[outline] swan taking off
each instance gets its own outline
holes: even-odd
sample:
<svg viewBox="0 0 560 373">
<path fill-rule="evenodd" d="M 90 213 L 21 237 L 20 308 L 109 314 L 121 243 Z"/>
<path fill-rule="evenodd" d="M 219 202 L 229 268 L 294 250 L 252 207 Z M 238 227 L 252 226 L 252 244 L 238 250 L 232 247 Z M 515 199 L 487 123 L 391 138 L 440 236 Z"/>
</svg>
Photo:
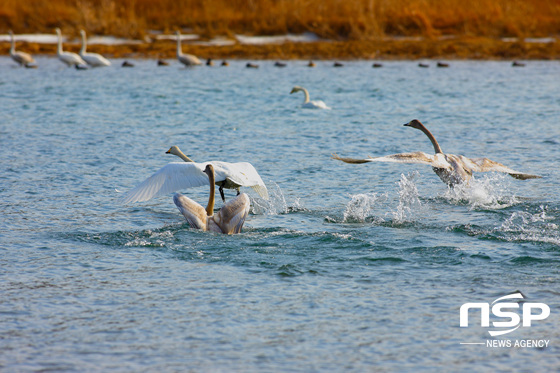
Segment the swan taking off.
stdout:
<svg viewBox="0 0 560 373">
<path fill-rule="evenodd" d="M 461 155 L 445 154 L 432 134 L 420 121 L 415 119 L 410 122 L 403 125 L 421 130 L 431 141 L 436 155 L 430 155 L 423 152 L 403 153 L 396 154 L 379 157 L 363 159 L 343 158 L 333 154 L 333 158 L 347 163 L 358 164 L 369 162 L 378 162 L 417 163 L 431 165 L 433 170 L 440 178 L 443 182 L 452 187 L 456 185 L 469 181 L 473 172 L 488 172 L 492 171 L 506 173 L 515 178 L 523 180 L 528 179 L 541 178 L 541 176 L 523 173 L 511 169 L 504 165 L 486 158 L 468 158 Z"/>
<path fill-rule="evenodd" d="M 61 30 L 58 28 L 55 29 L 58 37 L 58 41 L 57 54 L 59 59 L 69 67 L 74 66 L 87 66 L 87 64 L 77 53 L 63 51 L 62 42 Z"/>
<path fill-rule="evenodd" d="M 207 164 L 203 172 L 208 176 L 208 181 L 210 185 L 210 192 L 208 204 L 206 209 L 191 199 L 179 193 L 175 194 L 173 198 L 174 202 L 189 224 L 192 228 L 226 234 L 231 234 L 240 233 L 250 208 L 250 201 L 248 195 L 244 193 L 240 194 L 223 206 L 220 211 L 214 214 L 215 190 L 214 169 L 211 164 Z"/>
<path fill-rule="evenodd" d="M 10 55 L 13 60 L 21 66 L 30 67 L 32 66 L 30 65 L 35 63 L 35 61 L 30 54 L 24 52 L 18 51 L 16 51 L 15 46 L 15 40 L 13 32 L 10 29 L 9 33 L 11 40 L 11 44 Z"/>
<path fill-rule="evenodd" d="M 232 164 L 232 163 L 216 161 L 209 162 L 205 162 L 204 164 L 212 163 L 218 175 L 215 179 L 215 184 L 218 185 L 220 194 L 224 203 L 225 199 L 223 188 L 237 190 L 238 196 L 240 192 L 239 189 L 242 186 L 252 187 L 262 198 L 268 200 L 268 192 L 266 187 L 260 176 L 254 167 L 250 163 L 244 162 Z M 173 146 L 165 153 L 177 156 L 186 162 L 196 163 L 187 156 L 177 147 L 177 146 Z M 222 172 L 224 177 L 222 180 L 221 176 Z M 245 184 L 239 182 L 244 180 Z"/>
<path fill-rule="evenodd" d="M 202 62 L 196 56 L 189 54 L 183 54 L 181 46 L 181 35 L 179 31 L 176 31 L 177 41 L 177 59 L 186 66 L 189 67 L 197 65 L 202 65 Z"/>
<path fill-rule="evenodd" d="M 173 162 L 166 165 L 123 196 L 121 200 L 122 203 L 128 203 L 148 201 L 152 198 L 174 192 L 183 189 L 202 186 L 208 184 L 208 178 L 204 172 L 204 170 L 208 164 L 212 164 L 214 169 L 214 181 L 221 189 L 226 188 L 235 189 L 239 192 L 239 187 L 252 187 L 263 199 L 268 199 L 268 192 L 264 183 L 255 169 L 250 163 L 244 162 L 234 163 L 215 161 L 200 163 L 194 162 L 185 156 L 185 162 Z"/>
<path fill-rule="evenodd" d="M 308 92 L 305 88 L 298 86 L 294 86 L 290 93 L 291 94 L 295 93 L 296 92 L 303 91 L 305 96 L 304 101 L 301 106 L 303 107 L 301 108 L 323 109 L 331 109 L 324 102 L 319 100 L 315 101 L 310 101 L 310 97 Z"/>
<path fill-rule="evenodd" d="M 82 30 L 80 32 L 82 40 L 82 46 L 79 54 L 82 58 L 82 59 L 86 61 L 89 66 L 95 67 L 110 66 L 111 62 L 101 55 L 96 53 L 86 53 L 87 45 L 86 31 Z"/>
</svg>

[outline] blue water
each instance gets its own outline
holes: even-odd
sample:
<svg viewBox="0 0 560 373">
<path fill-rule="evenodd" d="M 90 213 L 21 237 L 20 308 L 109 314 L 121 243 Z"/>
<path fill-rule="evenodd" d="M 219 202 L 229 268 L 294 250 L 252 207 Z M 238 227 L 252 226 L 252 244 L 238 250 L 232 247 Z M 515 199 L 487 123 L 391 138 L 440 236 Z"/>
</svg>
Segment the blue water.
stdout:
<svg viewBox="0 0 560 373">
<path fill-rule="evenodd" d="M 157 67 L 154 60 L 134 60 L 135 68 L 123 69 L 117 59 L 110 68 L 81 71 L 66 68 L 54 58 L 38 57 L 39 69 L 17 69 L 11 60 L 2 56 L 0 66 L 0 371 L 92 371 L 301 372 L 554 370 L 560 366 L 560 170 L 560 63 L 530 60 L 525 68 L 512 68 L 509 62 L 452 61 L 449 69 L 421 69 L 412 61 L 385 62 L 382 69 L 372 69 L 369 61 L 351 61 L 336 70 L 328 60 L 308 69 L 305 61 L 290 61 L 285 69 L 274 68 L 273 61 L 259 61 L 260 69 L 245 69 L 245 61 L 231 61 L 230 67 L 184 69 L 174 61 L 169 67 Z M 251 161 L 269 188 L 270 201 L 263 201 L 249 189 L 253 207 L 241 235 L 225 236 L 192 230 L 173 204 L 171 195 L 132 205 L 118 205 L 118 197 L 174 158 L 164 153 L 174 144 L 195 160 Z M 401 126 L 415 117 L 426 124 L 446 152 L 475 158 L 485 156 L 520 171 L 542 175 L 542 179 L 521 181 L 497 173 L 479 174 L 469 188 L 449 190 L 428 166 L 383 163 L 351 165 L 330 159 L 332 153 L 355 158 L 413 151 L 433 152 L 428 139 L 418 130 Z M 543 302 L 551 308 L 550 316 L 495 340 L 550 340 L 547 348 L 493 348 L 459 343 L 493 340 L 473 312 L 468 328 L 459 328 L 459 308 L 466 302 L 491 302 L 519 289 L 530 302 Z M 323 100 L 332 110 L 301 109 L 302 94 L 288 94 L 295 84 L 308 88 L 313 99 Z M 204 187 L 182 192 L 204 205 L 209 191 Z"/>
</svg>

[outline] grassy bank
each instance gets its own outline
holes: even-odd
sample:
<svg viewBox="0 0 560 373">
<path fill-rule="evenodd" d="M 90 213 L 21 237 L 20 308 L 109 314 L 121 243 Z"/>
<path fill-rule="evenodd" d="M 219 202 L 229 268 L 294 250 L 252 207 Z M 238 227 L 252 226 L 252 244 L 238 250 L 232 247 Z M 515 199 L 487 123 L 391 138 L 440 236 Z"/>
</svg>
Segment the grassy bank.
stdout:
<svg viewBox="0 0 560 373">
<path fill-rule="evenodd" d="M 367 58 L 375 57 L 388 58 L 400 57 L 405 58 L 558 58 L 560 48 L 555 44 L 523 43 L 523 37 L 544 37 L 560 35 L 560 2 L 556 0 L 368 0 L 228 0 L 183 1 L 170 0 L 3 0 L 0 9 L 0 32 L 5 33 L 10 29 L 17 33 L 53 33 L 54 27 L 61 27 L 65 35 L 77 37 L 80 28 L 86 29 L 89 35 L 111 35 L 142 40 L 152 29 L 170 33 L 177 29 L 187 29 L 208 39 L 217 36 L 231 36 L 235 34 L 264 35 L 310 32 L 335 42 L 326 43 L 249 46 L 240 45 L 221 47 L 188 46 L 191 53 L 217 58 Z M 174 54 L 173 43 L 163 41 L 129 46 L 92 46 L 92 50 L 116 57 L 137 55 L 170 57 Z M 34 53 L 52 53 L 52 46 L 22 44 L 22 48 Z M 416 41 L 393 39 L 400 36 L 422 37 Z M 505 37 L 520 38 L 520 42 L 508 43 L 500 40 Z M 6 46 L 2 45 L 0 51 L 6 54 Z M 452 34 L 454 38 L 439 38 Z"/>
</svg>

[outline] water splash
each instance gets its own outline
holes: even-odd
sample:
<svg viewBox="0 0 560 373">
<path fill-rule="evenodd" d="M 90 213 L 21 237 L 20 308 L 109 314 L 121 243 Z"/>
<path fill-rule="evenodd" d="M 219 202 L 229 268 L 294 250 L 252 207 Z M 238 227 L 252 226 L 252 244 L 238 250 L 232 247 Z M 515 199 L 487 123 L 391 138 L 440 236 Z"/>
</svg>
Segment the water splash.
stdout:
<svg viewBox="0 0 560 373">
<path fill-rule="evenodd" d="M 419 173 L 416 170 L 407 175 L 401 174 L 401 179 L 397 184 L 399 188 L 398 195 L 399 193 L 399 203 L 397 207 L 397 210 L 392 212 L 393 220 L 397 223 L 401 223 L 412 217 L 414 211 L 421 207 L 421 203 L 419 199 L 419 195 L 415 181 L 419 177 Z"/>
<path fill-rule="evenodd" d="M 290 213 L 290 211 L 302 209 L 298 197 L 290 205 L 287 200 L 282 190 L 278 184 L 274 183 L 269 183 L 269 200 L 265 200 L 261 198 L 252 198 L 252 213 L 257 214 L 274 215 Z"/>
<path fill-rule="evenodd" d="M 349 223 L 358 222 L 365 222 L 367 218 L 371 216 L 374 207 L 381 202 L 386 200 L 388 196 L 384 195 L 379 196 L 375 193 L 368 193 L 366 194 L 359 194 L 353 195 L 351 200 L 346 206 L 343 216 L 343 222 Z"/>
<path fill-rule="evenodd" d="M 465 204 L 469 205 L 471 210 L 476 209 L 487 209 L 494 210 L 506 208 L 518 203 L 518 199 L 514 196 L 511 196 L 508 190 L 509 184 L 506 180 L 506 176 L 499 174 L 490 174 L 478 179 L 472 178 L 468 184 L 460 184 L 452 188 L 448 188 L 444 194 L 444 198 L 455 204 Z"/>
<path fill-rule="evenodd" d="M 552 243 L 550 244 L 560 245 L 560 235 L 558 218 L 553 214 L 549 214 L 548 206 L 539 206 L 540 211 L 533 213 L 525 211 L 517 211 L 512 213 L 510 217 L 503 222 L 496 230 L 501 232 L 508 233 L 508 241 L 515 241 L 519 240 L 526 241 Z"/>
</svg>

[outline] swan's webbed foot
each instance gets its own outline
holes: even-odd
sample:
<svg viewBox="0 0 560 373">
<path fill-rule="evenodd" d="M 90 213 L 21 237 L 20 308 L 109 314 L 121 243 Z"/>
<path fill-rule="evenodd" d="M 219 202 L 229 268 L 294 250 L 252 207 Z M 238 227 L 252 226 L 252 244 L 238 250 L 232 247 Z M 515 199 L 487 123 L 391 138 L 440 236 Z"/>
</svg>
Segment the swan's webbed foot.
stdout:
<svg viewBox="0 0 560 373">
<path fill-rule="evenodd" d="M 225 197 L 223 189 L 223 185 L 220 185 L 219 189 L 220 195 L 222 199 L 222 200 L 225 204 L 226 199 L 225 201 Z"/>
<path fill-rule="evenodd" d="M 240 195 L 240 189 L 238 188 L 236 188 L 237 192 L 237 196 Z"/>
</svg>

